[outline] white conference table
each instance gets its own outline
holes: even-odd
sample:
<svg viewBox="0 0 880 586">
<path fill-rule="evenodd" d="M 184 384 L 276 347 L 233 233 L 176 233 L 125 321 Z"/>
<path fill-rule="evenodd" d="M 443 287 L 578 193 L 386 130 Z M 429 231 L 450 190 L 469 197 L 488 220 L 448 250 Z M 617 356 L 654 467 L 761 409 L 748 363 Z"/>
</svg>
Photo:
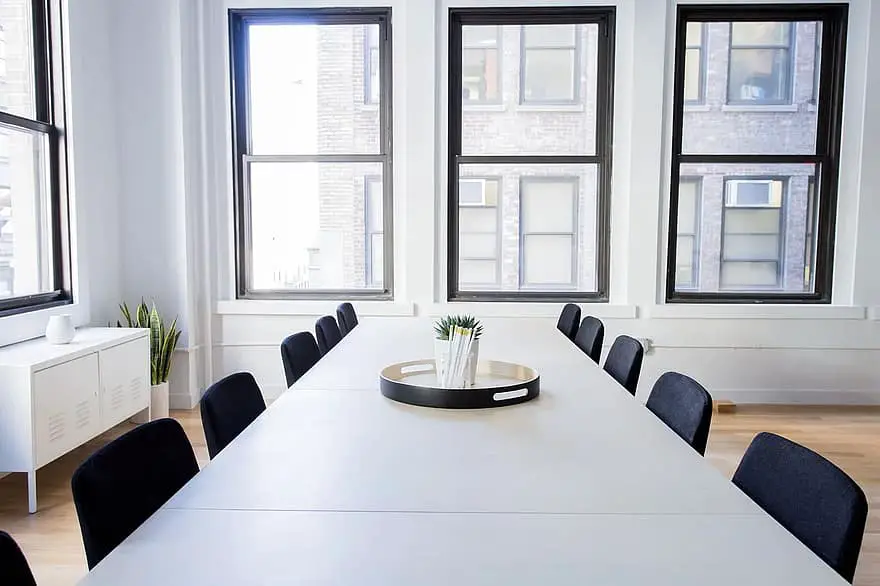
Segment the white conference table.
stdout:
<svg viewBox="0 0 880 586">
<path fill-rule="evenodd" d="M 520 362 L 539 369 L 542 395 L 529 403 L 493 410 L 447 411 L 398 404 L 383 397 L 378 389 L 378 370 L 390 363 L 432 356 L 430 321 L 404 319 L 362 323 L 149 520 L 84 578 L 83 585 L 312 584 L 426 585 L 543 584 L 777 585 L 826 586 L 846 584 L 840 577 L 762 511 L 552 327 L 524 335 L 515 321 L 488 329 L 481 342 L 481 358 Z"/>
</svg>

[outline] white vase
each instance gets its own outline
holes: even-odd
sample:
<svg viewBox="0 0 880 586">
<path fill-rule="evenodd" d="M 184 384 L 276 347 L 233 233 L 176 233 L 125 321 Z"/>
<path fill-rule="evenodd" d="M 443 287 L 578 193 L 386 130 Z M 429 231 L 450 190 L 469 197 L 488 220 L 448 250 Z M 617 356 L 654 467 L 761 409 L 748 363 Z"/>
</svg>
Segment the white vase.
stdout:
<svg viewBox="0 0 880 586">
<path fill-rule="evenodd" d="M 438 381 L 443 379 L 445 370 L 449 360 L 449 341 L 435 338 L 434 343 L 435 363 Z M 479 340 L 474 340 L 471 345 L 467 360 L 467 365 L 464 371 L 464 386 L 469 387 L 474 385 L 476 378 L 476 374 L 479 355 Z"/>
<path fill-rule="evenodd" d="M 75 335 L 75 330 L 71 315 L 67 314 L 50 316 L 48 322 L 46 329 L 45 336 L 47 340 L 50 344 L 61 345 L 70 343 L 73 339 Z"/>
<path fill-rule="evenodd" d="M 162 418 L 167 418 L 169 415 L 169 384 L 167 381 L 159 384 L 151 386 L 151 419 L 154 420 Z"/>
</svg>

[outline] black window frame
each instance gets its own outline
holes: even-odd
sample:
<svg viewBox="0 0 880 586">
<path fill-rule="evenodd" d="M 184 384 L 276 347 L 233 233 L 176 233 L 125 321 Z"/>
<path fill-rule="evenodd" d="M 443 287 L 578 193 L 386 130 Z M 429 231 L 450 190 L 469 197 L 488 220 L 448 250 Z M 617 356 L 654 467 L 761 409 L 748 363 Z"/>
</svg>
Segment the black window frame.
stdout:
<svg viewBox="0 0 880 586">
<path fill-rule="evenodd" d="M 46 169 L 48 176 L 46 188 L 50 210 L 52 291 L 0 299 L 0 317 L 55 307 L 73 303 L 71 264 L 67 163 L 65 122 L 66 118 L 63 72 L 63 28 L 61 24 L 61 4 L 56 0 L 31 0 L 31 35 L 34 76 L 34 118 L 25 117 L 0 110 L 0 124 L 46 137 L 47 147 Z"/>
<path fill-rule="evenodd" d="M 729 27 L 727 53 L 727 72 L 725 94 L 725 104 L 735 106 L 782 106 L 794 104 L 794 87 L 796 47 L 796 21 L 790 21 L 788 31 L 788 41 L 786 45 L 779 44 L 775 45 L 757 44 L 734 46 L 733 39 L 733 20 Z M 788 61 L 786 84 L 786 95 L 781 99 L 771 99 L 753 100 L 732 98 L 730 94 L 730 85 L 733 54 L 737 50 L 764 50 L 787 51 Z"/>
<path fill-rule="evenodd" d="M 706 104 L 706 91 L 707 85 L 706 81 L 707 67 L 707 51 L 708 27 L 706 23 L 701 23 L 701 36 L 699 45 L 689 44 L 685 46 L 685 52 L 695 50 L 699 51 L 699 78 L 698 97 L 695 99 L 686 100 L 685 104 L 691 106 Z"/>
<path fill-rule="evenodd" d="M 393 206 L 392 202 L 393 164 L 392 136 L 393 132 L 392 101 L 392 9 L 388 7 L 359 7 L 355 8 L 261 8 L 228 10 L 233 147 L 236 295 L 237 299 L 270 299 L 274 300 L 343 299 L 349 298 L 387 300 L 393 299 Z M 252 23 L 267 24 L 295 23 L 295 22 L 319 25 L 379 25 L 380 62 L 379 153 L 364 154 L 250 155 L 251 139 L 249 129 L 250 106 L 248 76 L 248 25 Z M 383 289 L 266 289 L 252 290 L 249 285 L 252 257 L 249 194 L 246 167 L 246 161 L 377 163 L 382 165 L 383 200 Z"/>
<path fill-rule="evenodd" d="M 613 119 L 615 7 L 578 7 L 468 8 L 449 8 L 448 138 L 446 296 L 450 302 L 488 301 L 539 302 L 555 301 L 608 302 L 610 250 L 610 209 Z M 525 25 L 530 24 L 598 24 L 598 42 L 596 131 L 596 152 L 591 155 L 462 155 L 461 40 L 461 27 L 469 25 Z M 596 291 L 543 291 L 528 290 L 480 291 L 460 289 L 458 281 L 458 192 L 459 166 L 467 164 L 496 164 L 501 165 L 558 164 L 595 165 L 597 174 L 596 259 Z"/>
<path fill-rule="evenodd" d="M 833 266 L 843 104 L 848 4 L 836 4 L 730 5 L 679 5 L 677 11 L 673 105 L 673 123 L 665 297 L 666 303 L 832 303 Z M 817 134 L 815 151 L 811 154 L 796 155 L 734 154 L 715 155 L 683 153 L 684 91 L 684 58 L 686 23 L 693 20 L 708 22 L 728 22 L 761 20 L 808 21 L 822 21 L 823 45 L 820 98 L 817 108 Z M 678 203 L 678 187 L 682 164 L 812 164 L 817 177 L 819 213 L 816 228 L 816 253 L 813 291 L 798 292 L 790 291 L 682 291 L 675 288 L 676 242 Z"/>
<path fill-rule="evenodd" d="M 526 43 L 526 24 L 520 27 L 519 35 L 520 49 L 519 56 L 520 60 L 519 67 L 519 104 L 526 106 L 573 106 L 581 103 L 581 89 L 582 45 L 576 25 L 574 31 L 574 44 L 567 46 L 557 46 L 549 47 L 545 46 L 529 47 Z M 529 50 L 540 51 L 566 52 L 570 51 L 573 57 L 572 62 L 573 69 L 572 76 L 572 99 L 526 99 L 526 58 Z M 528 23 L 532 24 L 544 24 L 542 23 Z"/>
</svg>

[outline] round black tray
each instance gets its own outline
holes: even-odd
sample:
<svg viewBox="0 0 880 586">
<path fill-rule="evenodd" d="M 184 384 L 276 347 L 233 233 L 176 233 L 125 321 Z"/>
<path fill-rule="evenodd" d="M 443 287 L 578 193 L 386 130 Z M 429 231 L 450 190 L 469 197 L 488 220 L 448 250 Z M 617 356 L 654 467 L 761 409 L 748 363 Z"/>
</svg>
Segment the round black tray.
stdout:
<svg viewBox="0 0 880 586">
<path fill-rule="evenodd" d="M 380 374 L 380 389 L 384 396 L 399 402 L 420 406 L 451 409 L 474 409 L 500 407 L 527 402 L 539 396 L 539 375 L 534 369 L 516 364 L 497 361 L 479 361 L 477 368 L 477 373 L 474 386 L 457 389 L 442 388 L 437 386 L 435 361 L 430 358 L 393 364 L 383 369 Z"/>
</svg>

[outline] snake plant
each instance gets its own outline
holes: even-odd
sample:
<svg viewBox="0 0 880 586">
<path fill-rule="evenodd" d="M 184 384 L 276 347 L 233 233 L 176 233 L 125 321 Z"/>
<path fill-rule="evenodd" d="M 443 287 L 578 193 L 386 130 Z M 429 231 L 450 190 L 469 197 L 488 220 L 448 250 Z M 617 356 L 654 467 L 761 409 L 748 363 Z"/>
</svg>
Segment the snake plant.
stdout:
<svg viewBox="0 0 880 586">
<path fill-rule="evenodd" d="M 171 369 L 173 353 L 177 345 L 181 332 L 177 327 L 177 317 L 172 321 L 170 325 L 166 326 L 159 313 L 154 302 L 149 308 L 143 298 L 133 314 L 125 302 L 119 305 L 124 321 L 117 320 L 116 327 L 145 328 L 150 330 L 151 385 L 157 385 L 168 381 Z"/>
<path fill-rule="evenodd" d="M 482 323 L 472 315 L 448 315 L 434 322 L 435 338 L 442 340 L 448 340 L 450 332 L 454 327 L 460 327 L 474 330 L 474 339 L 479 339 L 482 333 Z"/>
</svg>

